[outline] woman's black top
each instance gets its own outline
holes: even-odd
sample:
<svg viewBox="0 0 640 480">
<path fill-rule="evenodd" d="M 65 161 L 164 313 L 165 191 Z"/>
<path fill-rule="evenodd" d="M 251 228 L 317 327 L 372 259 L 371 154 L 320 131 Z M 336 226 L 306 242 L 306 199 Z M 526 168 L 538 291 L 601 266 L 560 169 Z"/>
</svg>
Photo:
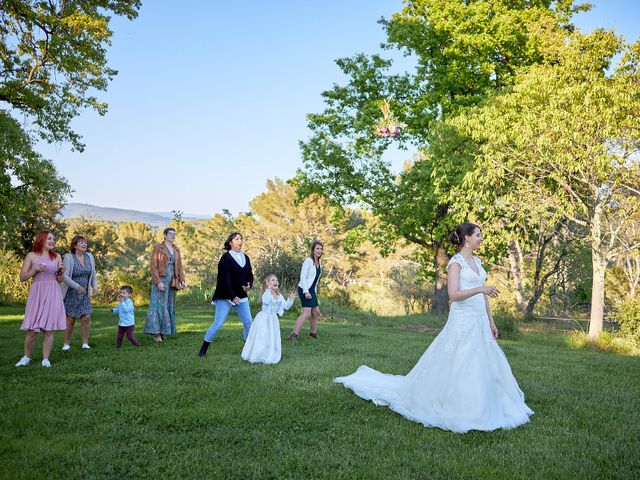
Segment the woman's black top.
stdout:
<svg viewBox="0 0 640 480">
<path fill-rule="evenodd" d="M 245 266 L 241 267 L 231 255 L 228 251 L 222 255 L 218 264 L 218 272 L 216 286 L 212 300 L 232 300 L 236 297 L 241 298 L 247 298 L 247 293 L 242 287 L 248 285 L 253 286 L 253 275 L 249 257 L 245 255 L 246 261 Z"/>
</svg>

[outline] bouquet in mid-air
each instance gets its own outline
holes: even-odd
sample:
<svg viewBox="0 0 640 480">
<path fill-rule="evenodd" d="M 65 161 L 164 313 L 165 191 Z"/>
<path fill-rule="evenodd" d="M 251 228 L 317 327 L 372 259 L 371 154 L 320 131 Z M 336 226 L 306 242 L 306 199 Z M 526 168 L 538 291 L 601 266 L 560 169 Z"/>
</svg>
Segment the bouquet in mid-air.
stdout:
<svg viewBox="0 0 640 480">
<path fill-rule="evenodd" d="M 375 134 L 381 137 L 395 137 L 401 134 L 403 130 L 407 125 L 399 120 L 398 118 L 393 115 L 389 101 L 385 99 L 380 102 L 380 109 L 383 116 L 374 126 L 374 130 Z"/>
</svg>

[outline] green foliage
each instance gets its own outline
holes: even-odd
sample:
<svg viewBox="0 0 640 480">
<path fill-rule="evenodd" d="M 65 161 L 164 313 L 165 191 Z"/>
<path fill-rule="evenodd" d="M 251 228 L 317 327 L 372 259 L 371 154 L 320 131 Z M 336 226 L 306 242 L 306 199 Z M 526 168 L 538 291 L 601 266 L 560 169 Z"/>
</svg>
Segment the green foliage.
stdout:
<svg viewBox="0 0 640 480">
<path fill-rule="evenodd" d="M 64 233 L 62 224 L 55 217 L 71 190 L 66 180 L 59 176 L 52 162 L 43 158 L 33 150 L 33 141 L 22 129 L 19 123 L 8 115 L 4 110 L 0 109 L 0 242 L 5 248 L 24 256 L 30 251 L 35 234 L 41 230 L 51 230 L 57 235 Z"/>
<path fill-rule="evenodd" d="M 434 272 L 435 281 L 434 308 L 439 311 L 447 304 L 442 278 L 445 274 L 447 237 L 457 223 L 478 214 L 478 205 L 488 208 L 493 205 L 485 192 L 477 192 L 463 181 L 467 172 L 473 169 L 474 144 L 468 135 L 448 125 L 446 120 L 511 85 L 520 69 L 539 63 L 554 53 L 549 45 L 561 45 L 567 33 L 574 27 L 568 22 L 574 12 L 589 8 L 564 1 L 550 2 L 410 0 L 401 12 L 382 22 L 388 34 L 388 47 L 402 50 L 415 60 L 415 70 L 401 74 L 391 73 L 392 62 L 377 55 L 366 56 L 362 54 L 336 61 L 349 80 L 343 87 L 338 85 L 323 93 L 326 105 L 324 112 L 307 116 L 312 138 L 300 143 L 305 167 L 298 171 L 296 182 L 300 195 L 320 194 L 336 205 L 355 205 L 369 209 L 380 221 L 370 239 L 383 247 L 400 236 L 429 252 L 431 258 L 424 256 L 423 270 Z M 382 100 L 388 102 L 392 115 L 407 126 L 403 134 L 393 138 L 376 136 L 375 127 L 379 121 L 379 105 Z M 393 173 L 382 155 L 393 142 L 401 148 L 415 148 L 418 153 L 398 176 Z M 463 189 L 466 196 L 458 194 Z"/>
<path fill-rule="evenodd" d="M 184 229 L 177 236 L 176 242 L 179 246 L 183 255 L 186 278 L 188 287 L 194 287 L 201 290 L 211 289 L 215 286 L 215 281 L 217 273 L 217 263 L 223 251 L 223 244 L 230 233 L 235 230 L 233 223 L 227 217 L 217 214 L 213 218 L 201 223 L 194 224 L 184 223 Z M 213 289 L 208 297 L 210 300 Z"/>
<path fill-rule="evenodd" d="M 615 319 L 620 326 L 621 332 L 628 336 L 640 347 L 640 299 L 630 299 L 622 303 L 617 307 Z"/>
<path fill-rule="evenodd" d="M 53 142 L 68 141 L 77 149 L 83 150 L 80 138 L 71 128 L 70 122 L 84 108 L 93 108 L 101 115 L 106 112 L 107 105 L 96 98 L 93 92 L 105 90 L 108 83 L 117 72 L 107 66 L 106 48 L 110 43 L 112 32 L 109 28 L 110 14 L 121 15 L 134 19 L 141 4 L 139 0 L 124 0 L 56 1 L 12 0 L 3 3 L 0 12 L 0 48 L 2 63 L 2 75 L 0 81 L 0 101 L 8 104 L 13 111 L 27 115 L 35 124 L 41 137 Z"/>
<path fill-rule="evenodd" d="M 28 293 L 30 282 L 20 282 L 19 277 L 22 265 L 22 260 L 13 252 L 4 249 L 0 249 L 0 304 L 25 303 Z"/>
<path fill-rule="evenodd" d="M 555 61 L 529 67 L 517 77 L 512 88 L 449 120 L 451 125 L 460 129 L 479 145 L 475 169 L 466 176 L 465 183 L 481 191 L 490 192 L 494 202 L 508 205 L 537 204 L 554 216 L 574 226 L 572 232 L 575 237 L 588 243 L 591 251 L 593 283 L 590 334 L 596 337 L 602 327 L 604 300 L 604 277 L 607 263 L 629 247 L 619 243 L 619 233 L 640 208 L 640 163 L 637 158 L 640 148 L 640 86 L 637 59 L 632 53 L 639 47 L 628 46 L 612 32 L 598 30 L 589 35 L 573 34 L 563 48 L 558 49 Z M 609 70 L 613 58 L 619 54 L 621 61 L 612 74 Z"/>
<path fill-rule="evenodd" d="M 498 312 L 493 313 L 494 321 L 499 332 L 499 338 L 504 339 L 515 339 L 519 337 L 520 333 L 516 324 L 516 320 L 514 316 L 508 313 Z"/>
<path fill-rule="evenodd" d="M 93 108 L 101 115 L 105 113 L 107 105 L 96 98 L 94 92 L 105 90 L 108 82 L 117 72 L 107 66 L 106 52 L 112 33 L 108 27 L 111 14 L 135 18 L 141 3 L 137 0 L 41 1 L 29 0 L 3 1 L 0 10 L 0 134 L 0 243 L 6 248 L 23 255 L 30 249 L 33 237 L 40 230 L 51 230 L 59 236 L 64 233 L 62 224 L 55 217 L 71 190 L 65 179 L 60 177 L 52 163 L 34 151 L 31 131 L 50 142 L 70 142 L 73 148 L 80 150 L 84 148 L 79 135 L 71 129 L 71 121 L 85 108 Z M 29 133 L 15 120 L 16 116 L 29 125 Z"/>
<path fill-rule="evenodd" d="M 285 251 L 278 255 L 270 256 L 263 258 L 258 262 L 254 271 L 254 275 L 256 279 L 256 286 L 261 288 L 264 281 L 270 274 L 277 274 L 280 284 L 280 292 L 286 297 L 289 292 L 297 287 L 300 276 L 301 261 L 299 257 L 295 257 Z"/>
</svg>

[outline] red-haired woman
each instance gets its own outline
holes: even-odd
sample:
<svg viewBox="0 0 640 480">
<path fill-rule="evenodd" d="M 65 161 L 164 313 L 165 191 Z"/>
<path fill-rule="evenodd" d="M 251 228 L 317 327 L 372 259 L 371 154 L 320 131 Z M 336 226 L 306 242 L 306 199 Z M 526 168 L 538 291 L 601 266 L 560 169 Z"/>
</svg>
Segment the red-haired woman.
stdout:
<svg viewBox="0 0 640 480">
<path fill-rule="evenodd" d="M 24 346 L 24 355 L 15 367 L 25 366 L 29 364 L 36 337 L 39 332 L 44 332 L 42 367 L 51 367 L 49 357 L 53 343 L 53 331 L 58 330 L 64 330 L 66 326 L 66 317 L 59 283 L 63 281 L 64 267 L 60 255 L 55 252 L 55 237 L 51 232 L 43 231 L 36 235 L 32 250 L 25 258 L 20 274 L 20 280 L 24 282 L 33 277 L 33 282 L 30 288 L 26 305 L 24 319 L 21 329 L 27 331 Z"/>
</svg>

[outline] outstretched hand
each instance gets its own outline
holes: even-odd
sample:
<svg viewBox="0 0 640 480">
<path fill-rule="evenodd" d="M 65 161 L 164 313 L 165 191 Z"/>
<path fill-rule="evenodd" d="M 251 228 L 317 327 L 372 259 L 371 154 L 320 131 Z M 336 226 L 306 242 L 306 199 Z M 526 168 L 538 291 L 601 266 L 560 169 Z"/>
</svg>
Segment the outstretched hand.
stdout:
<svg viewBox="0 0 640 480">
<path fill-rule="evenodd" d="M 499 290 L 494 286 L 485 286 L 483 287 L 482 288 L 482 292 L 486 295 L 490 297 L 495 298 L 500 294 Z"/>
</svg>

